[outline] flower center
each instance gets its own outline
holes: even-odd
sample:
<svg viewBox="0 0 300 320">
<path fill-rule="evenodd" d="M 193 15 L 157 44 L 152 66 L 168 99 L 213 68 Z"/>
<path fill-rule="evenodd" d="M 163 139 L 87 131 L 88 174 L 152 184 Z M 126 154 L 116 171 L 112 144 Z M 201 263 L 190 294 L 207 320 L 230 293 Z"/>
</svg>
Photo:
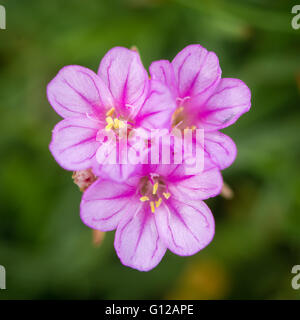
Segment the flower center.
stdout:
<svg viewBox="0 0 300 320">
<path fill-rule="evenodd" d="M 142 178 L 140 184 L 140 196 L 141 194 L 140 201 L 143 202 L 149 202 L 150 208 L 152 213 L 155 213 L 155 209 L 159 207 L 163 201 L 163 200 L 167 200 L 170 198 L 171 194 L 168 192 L 166 184 L 160 176 L 156 174 L 150 174 L 150 175 Z"/>
<path fill-rule="evenodd" d="M 187 97 L 183 99 L 180 99 L 178 108 L 175 110 L 172 116 L 172 126 L 173 128 L 177 128 L 181 130 L 188 129 L 192 129 L 192 130 L 196 129 L 196 125 L 192 125 L 193 121 L 194 120 L 190 117 L 189 117 L 187 108 L 184 106 L 184 102 L 188 100 L 190 98 L 188 97 Z"/>
<path fill-rule="evenodd" d="M 112 129 L 122 129 L 126 127 L 126 122 L 122 120 L 118 120 L 120 119 L 118 117 L 114 117 L 113 119 L 112 115 L 114 114 L 115 110 L 115 108 L 111 108 L 106 114 L 106 122 L 107 124 L 105 128 L 106 131 L 110 131 Z"/>
</svg>

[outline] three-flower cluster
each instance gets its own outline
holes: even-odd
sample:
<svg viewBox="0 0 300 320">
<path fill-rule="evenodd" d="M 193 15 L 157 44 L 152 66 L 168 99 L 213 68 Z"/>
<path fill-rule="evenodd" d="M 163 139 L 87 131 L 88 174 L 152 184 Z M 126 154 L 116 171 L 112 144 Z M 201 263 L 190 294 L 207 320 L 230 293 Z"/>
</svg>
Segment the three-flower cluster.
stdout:
<svg viewBox="0 0 300 320">
<path fill-rule="evenodd" d="M 202 201 L 220 193 L 223 185 L 221 171 L 231 165 L 236 156 L 236 147 L 233 141 L 219 130 L 231 125 L 244 113 L 250 109 L 251 97 L 249 88 L 239 79 L 221 78 L 221 71 L 217 55 L 198 45 L 190 45 L 177 54 L 173 61 L 162 60 L 153 62 L 150 67 L 150 76 L 143 66 L 139 54 L 134 50 L 118 47 L 111 49 L 102 60 L 97 74 L 86 68 L 79 66 L 65 66 L 49 84 L 47 90 L 48 100 L 56 112 L 64 118 L 54 128 L 50 149 L 57 162 L 66 170 L 76 171 L 90 169 L 98 178 L 83 194 L 80 211 L 82 221 L 91 228 L 103 231 L 116 230 L 114 243 L 117 254 L 124 265 L 143 271 L 147 271 L 155 267 L 161 260 L 167 249 L 178 255 L 186 256 L 194 254 L 209 244 L 214 235 L 214 219 L 209 207 Z M 184 160 L 180 163 L 173 162 L 167 163 L 144 161 L 133 163 L 122 161 L 128 154 L 127 150 L 139 150 L 141 158 L 149 160 L 149 151 L 153 146 L 153 142 L 146 134 L 134 148 L 128 136 L 141 129 L 145 133 L 155 130 L 164 130 L 171 133 L 174 128 L 181 131 L 201 129 L 204 134 L 200 146 L 203 152 L 204 165 L 200 170 L 192 173 L 186 170 L 187 164 Z M 170 144 L 171 154 L 174 154 L 174 145 Z M 120 162 L 112 163 L 112 159 L 117 157 Z M 192 138 L 192 145 L 199 143 Z M 157 157 L 161 159 L 160 148 Z"/>
</svg>

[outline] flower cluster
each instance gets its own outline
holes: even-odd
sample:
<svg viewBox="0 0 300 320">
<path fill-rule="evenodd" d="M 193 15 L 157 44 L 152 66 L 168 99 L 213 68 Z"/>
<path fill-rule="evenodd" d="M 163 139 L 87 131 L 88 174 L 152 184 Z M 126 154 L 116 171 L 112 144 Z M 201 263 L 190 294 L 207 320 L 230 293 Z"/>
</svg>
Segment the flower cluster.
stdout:
<svg viewBox="0 0 300 320">
<path fill-rule="evenodd" d="M 236 148 L 234 142 L 227 136 L 219 131 L 235 122 L 241 115 L 249 110 L 251 101 L 250 89 L 239 79 L 222 78 L 217 56 L 199 45 L 190 45 L 177 54 L 171 62 L 163 60 L 153 62 L 150 67 L 150 77 L 143 66 L 138 53 L 134 50 L 118 47 L 111 49 L 102 60 L 97 74 L 86 68 L 79 66 L 65 66 L 49 84 L 47 90 L 48 100 L 56 112 L 64 118 L 54 127 L 50 150 L 57 162 L 66 170 L 79 171 L 81 175 L 76 175 L 84 192 L 81 203 L 80 212 L 82 221 L 91 228 L 102 231 L 116 230 L 114 245 L 117 253 L 123 264 L 142 271 L 147 271 L 155 267 L 161 260 L 167 249 L 178 255 L 192 255 L 207 246 L 214 236 L 214 221 L 212 213 L 203 200 L 218 195 L 223 187 L 221 171 L 232 164 L 236 156 Z M 170 144 L 171 161 L 167 163 L 162 160 L 161 148 L 156 149 L 158 163 L 150 162 L 149 151 L 153 150 L 154 143 L 150 132 L 163 130 L 170 137 L 174 129 L 180 132 L 191 131 L 193 137 L 190 142 L 191 147 L 198 146 L 203 152 L 203 165 L 200 170 L 189 171 L 186 157 L 179 163 L 173 160 L 176 151 L 174 138 Z M 86 178 L 82 170 L 92 173 L 91 185 L 86 189 Z M 131 153 L 138 154 L 140 161 L 132 163 L 127 161 Z M 195 133 L 199 129 L 203 134 L 203 139 L 195 139 Z M 137 140 L 137 132 L 143 132 Z M 127 137 L 134 137 L 134 143 Z M 184 143 L 184 149 L 190 148 Z"/>
</svg>

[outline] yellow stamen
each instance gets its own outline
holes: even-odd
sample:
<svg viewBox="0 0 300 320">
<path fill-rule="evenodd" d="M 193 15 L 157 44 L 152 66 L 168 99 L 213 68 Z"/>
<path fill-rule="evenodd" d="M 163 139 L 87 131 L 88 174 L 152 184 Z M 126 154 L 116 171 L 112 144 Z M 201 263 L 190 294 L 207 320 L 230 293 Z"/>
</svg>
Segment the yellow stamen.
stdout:
<svg viewBox="0 0 300 320">
<path fill-rule="evenodd" d="M 106 117 L 106 120 L 107 124 L 105 128 L 106 131 L 108 131 L 114 127 L 115 129 L 124 128 L 125 126 L 124 122 L 119 120 L 118 118 L 113 119 L 111 116 L 107 116 L 109 117 Z M 107 112 L 110 113 L 110 112 L 111 111 Z"/>
<path fill-rule="evenodd" d="M 180 107 L 176 109 L 174 113 L 174 114 L 178 114 L 182 112 L 184 109 L 183 107 Z"/>
<path fill-rule="evenodd" d="M 107 131 L 111 130 L 112 126 L 113 128 L 113 123 L 110 123 L 106 125 L 105 130 Z"/>
<path fill-rule="evenodd" d="M 150 202 L 151 212 L 154 213 L 155 213 L 155 209 L 154 202 L 152 201 Z"/>
<path fill-rule="evenodd" d="M 113 122 L 114 122 L 112 117 L 108 116 L 110 117 L 106 117 L 106 122 L 109 124 L 113 124 Z"/>
<path fill-rule="evenodd" d="M 117 129 L 119 128 L 119 124 L 120 122 L 116 117 L 114 120 L 114 128 Z"/>
<path fill-rule="evenodd" d="M 171 195 L 170 193 L 166 193 L 164 192 L 163 194 L 166 199 L 169 199 Z"/>
<path fill-rule="evenodd" d="M 174 121 L 177 117 L 184 109 L 183 107 L 178 107 L 180 108 L 177 108 L 174 112 L 172 116 L 172 121 Z"/>
<path fill-rule="evenodd" d="M 161 199 L 160 197 L 158 201 L 155 201 L 156 207 L 157 208 L 161 205 L 162 201 L 162 197 Z"/>
<path fill-rule="evenodd" d="M 153 195 L 155 195 L 157 191 L 158 187 L 158 182 L 156 182 L 153 186 Z"/>
<path fill-rule="evenodd" d="M 144 202 L 149 200 L 149 197 L 145 196 L 142 196 L 140 199 L 140 201 Z"/>
<path fill-rule="evenodd" d="M 124 128 L 125 126 L 124 122 L 116 118 L 114 120 L 114 127 L 115 129 Z"/>
<path fill-rule="evenodd" d="M 114 113 L 115 109 L 113 106 L 108 112 L 107 110 L 106 116 L 110 116 Z"/>
</svg>

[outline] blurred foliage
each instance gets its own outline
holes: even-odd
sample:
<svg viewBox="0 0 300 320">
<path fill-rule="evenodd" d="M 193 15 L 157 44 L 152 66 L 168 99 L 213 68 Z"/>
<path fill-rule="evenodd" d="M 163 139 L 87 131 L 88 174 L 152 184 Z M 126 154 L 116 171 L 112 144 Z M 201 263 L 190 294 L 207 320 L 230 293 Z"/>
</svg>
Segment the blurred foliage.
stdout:
<svg viewBox="0 0 300 320">
<path fill-rule="evenodd" d="M 0 30 L 0 106 L 1 114 L 0 161 L 0 264 L 6 266 L 8 291 L 0 291 L 0 299 L 60 299 L 64 298 L 127 299 L 173 298 L 214 299 L 300 299 L 300 292 L 291 288 L 291 266 L 300 263 L 300 137 L 299 133 L 300 119 L 299 104 L 300 80 L 300 31 L 291 28 L 291 8 L 296 3 L 283 0 L 164 0 L 75 0 L 71 1 L 53 0 L 0 0 L 7 10 L 7 31 Z M 113 46 L 137 46 L 146 67 L 155 59 L 172 59 L 179 50 L 191 43 L 199 43 L 219 56 L 224 77 L 237 77 L 246 82 L 253 92 L 252 109 L 234 125 L 224 131 L 233 137 L 238 147 L 238 157 L 232 167 L 224 171 L 224 179 L 236 193 L 232 201 L 218 197 L 207 201 L 214 213 L 216 221 L 216 233 L 214 241 L 196 256 L 181 258 L 169 252 L 157 268 L 146 274 L 122 266 L 113 249 L 113 232 L 107 234 L 101 248 L 92 246 L 92 233 L 79 219 L 79 206 L 81 194 L 72 181 L 71 174 L 58 166 L 48 150 L 52 127 L 60 120 L 47 101 L 45 91 L 47 84 L 64 65 L 77 64 L 96 70 L 103 55 Z"/>
</svg>

